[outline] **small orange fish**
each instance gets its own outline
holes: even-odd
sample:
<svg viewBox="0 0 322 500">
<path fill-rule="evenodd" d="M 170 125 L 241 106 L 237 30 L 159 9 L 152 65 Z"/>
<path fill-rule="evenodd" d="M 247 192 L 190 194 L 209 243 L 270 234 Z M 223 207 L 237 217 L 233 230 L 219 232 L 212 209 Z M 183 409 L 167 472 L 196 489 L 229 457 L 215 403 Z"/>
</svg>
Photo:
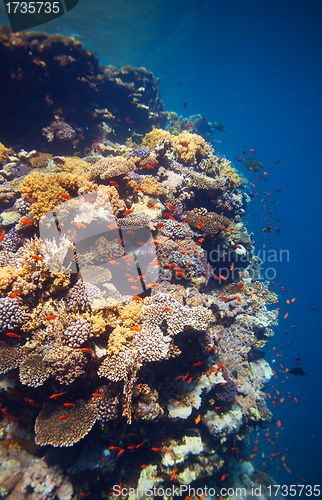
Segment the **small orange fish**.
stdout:
<svg viewBox="0 0 322 500">
<path fill-rule="evenodd" d="M 120 450 L 120 448 L 115 446 L 111 446 L 110 445 L 109 450 Z"/>
<path fill-rule="evenodd" d="M 263 174 L 268 176 L 269 174 L 268 173 L 264 171 Z"/>
<path fill-rule="evenodd" d="M 161 451 L 162 449 L 161 448 L 153 447 L 152 446 L 151 450 L 156 451 Z"/>
<path fill-rule="evenodd" d="M 54 394 L 52 396 L 51 395 L 49 399 L 53 399 L 60 396 L 64 394 L 66 394 L 66 390 L 65 392 Z"/>
<path fill-rule="evenodd" d="M 118 266 L 119 265 L 118 261 L 117 263 L 115 259 L 112 260 L 110 260 L 109 263 L 113 265 L 117 265 Z"/>
<path fill-rule="evenodd" d="M 135 210 L 125 210 L 123 213 L 123 215 L 126 215 L 131 213 Z"/>
<path fill-rule="evenodd" d="M 64 403 L 63 405 L 67 407 L 75 407 L 76 405 L 72 403 Z"/>
<path fill-rule="evenodd" d="M 201 415 L 200 414 L 196 417 L 195 422 L 196 425 L 199 424 L 200 420 L 201 422 Z"/>
<path fill-rule="evenodd" d="M 32 222 L 31 221 L 26 219 L 27 220 L 20 220 L 19 222 L 25 225 L 31 225 L 34 223 Z"/>
<path fill-rule="evenodd" d="M 177 210 L 177 208 L 173 205 L 170 204 L 166 206 L 172 210 Z"/>
<path fill-rule="evenodd" d="M 176 264 L 170 263 L 169 263 L 165 265 L 168 267 L 173 268 L 177 267 L 176 266 Z"/>
<path fill-rule="evenodd" d="M 132 330 L 137 332 L 141 332 L 141 329 L 137 326 L 132 326 L 131 328 Z"/>
<path fill-rule="evenodd" d="M 135 235 L 135 233 L 134 232 L 129 230 L 130 231 L 126 231 L 127 234 Z"/>
<path fill-rule="evenodd" d="M 80 349 L 84 352 L 92 352 L 92 349 L 88 348 L 82 348 Z"/>
<path fill-rule="evenodd" d="M 204 240 L 204 238 L 201 238 L 197 240 L 199 241 L 197 242 L 202 243 Z"/>
<path fill-rule="evenodd" d="M 218 410 L 222 408 L 222 405 L 220 406 L 215 407 L 216 410 Z"/>
<path fill-rule="evenodd" d="M 130 445 L 132 446 L 128 446 L 127 449 L 133 449 L 137 446 L 134 445 Z"/>
<path fill-rule="evenodd" d="M 81 228 L 86 229 L 86 225 L 80 222 L 76 222 L 75 225 L 76 226 L 79 228 Z"/>
<path fill-rule="evenodd" d="M 97 393 L 92 393 L 92 396 L 95 397 L 103 398 L 103 396 L 101 394 Z"/>
<path fill-rule="evenodd" d="M 133 300 L 140 302 L 143 301 L 141 300 L 143 299 L 138 296 L 133 296 L 132 299 Z"/>
<path fill-rule="evenodd" d="M 182 251 L 179 252 L 183 255 L 186 255 L 186 252 Z"/>
<path fill-rule="evenodd" d="M 14 338 L 20 338 L 21 336 L 12 332 L 8 332 L 7 334 L 6 332 L 6 336 Z"/>
<path fill-rule="evenodd" d="M 211 347 L 206 350 L 209 352 L 213 349 L 214 349 L 214 346 Z"/>
<path fill-rule="evenodd" d="M 49 315 L 44 318 L 47 320 L 53 320 L 58 316 L 56 315 L 52 314 L 54 315 Z"/>
<path fill-rule="evenodd" d="M 137 277 L 141 280 L 144 280 L 146 277 L 146 275 L 140 275 Z"/>
<path fill-rule="evenodd" d="M 153 261 L 152 262 L 148 264 L 151 266 L 154 265 L 158 265 L 159 267 L 160 263 L 159 262 Z"/>
<path fill-rule="evenodd" d="M 62 195 L 61 193 L 61 197 L 65 198 L 63 199 L 71 200 L 71 197 L 68 195 L 63 193 Z"/>
<path fill-rule="evenodd" d="M 88 197 L 83 200 L 86 202 L 91 201 L 95 201 L 95 199 L 91 197 Z"/>
<path fill-rule="evenodd" d="M 146 166 L 146 168 L 150 169 L 154 169 L 154 165 L 147 163 Z"/>
<path fill-rule="evenodd" d="M 203 362 L 199 361 L 197 362 L 194 364 L 193 363 L 193 367 L 199 366 L 203 365 Z"/>
<path fill-rule="evenodd" d="M 153 283 L 149 283 L 146 285 L 148 289 L 149 286 L 149 288 L 153 287 L 157 287 L 159 285 L 157 284 Z"/>
<path fill-rule="evenodd" d="M 220 275 L 220 278 L 226 281 L 228 279 L 222 275 Z"/>
<path fill-rule="evenodd" d="M 294 400 L 296 404 L 299 404 L 299 402 L 297 398 L 295 397 L 294 396 Z"/>
<path fill-rule="evenodd" d="M 28 402 L 31 406 L 35 407 L 39 407 L 38 406 L 33 400 L 28 398 L 24 398 L 24 401 Z"/>
<path fill-rule="evenodd" d="M 164 224 L 160 223 L 155 224 L 160 227 L 164 227 Z"/>
<path fill-rule="evenodd" d="M 227 232 L 227 229 L 224 227 L 220 227 L 220 229 L 226 232 Z"/>
<path fill-rule="evenodd" d="M 176 275 L 177 273 L 177 276 L 184 276 L 184 273 L 181 271 L 177 271 Z"/>
<path fill-rule="evenodd" d="M 155 205 L 151 204 L 147 207 L 150 208 L 155 208 Z"/>
<path fill-rule="evenodd" d="M 221 481 L 224 481 L 227 476 L 228 478 L 229 474 L 227 473 L 223 474 L 221 477 Z"/>
<path fill-rule="evenodd" d="M 242 246 L 237 244 L 236 245 L 235 244 L 236 248 L 242 249 Z"/>
<path fill-rule="evenodd" d="M 218 298 L 222 300 L 227 300 L 228 297 L 224 296 L 219 296 Z"/>
<path fill-rule="evenodd" d="M 21 290 L 15 290 L 17 291 L 13 291 L 10 295 L 9 297 L 12 298 L 14 298 L 21 293 Z"/>
<path fill-rule="evenodd" d="M 278 428 L 282 426 L 280 425 L 282 425 L 280 420 L 277 421 L 277 426 Z"/>
<path fill-rule="evenodd" d="M 141 187 L 136 187 L 135 190 L 139 191 L 143 191 L 143 188 Z"/>
<path fill-rule="evenodd" d="M 195 226 L 199 229 L 201 229 L 204 225 L 205 224 L 203 219 L 201 218 L 199 218 L 199 219 L 201 223 L 202 224 Z"/>
<path fill-rule="evenodd" d="M 165 307 L 162 311 L 162 313 L 168 311 L 172 312 L 171 311 L 171 308 L 166 307 L 166 309 Z"/>
<path fill-rule="evenodd" d="M 189 372 L 189 370 L 186 375 L 182 378 L 182 382 L 183 381 L 188 378 Z"/>
<path fill-rule="evenodd" d="M 177 471 L 177 469 L 175 469 L 170 478 L 170 481 L 173 481 L 176 475 Z"/>
<path fill-rule="evenodd" d="M 285 399 L 286 398 L 281 398 L 280 401 L 282 403 L 284 403 Z"/>
<path fill-rule="evenodd" d="M 135 286 L 131 286 L 131 288 L 135 290 L 139 290 L 139 287 Z"/>
<path fill-rule="evenodd" d="M 248 458 L 252 459 L 257 455 L 255 454 L 253 454 L 248 456 L 250 457 Z"/>
<path fill-rule="evenodd" d="M 5 233 L 5 231 L 4 228 L 0 236 L 0 242 L 4 239 Z"/>
<path fill-rule="evenodd" d="M 132 278 L 128 278 L 127 281 L 130 282 L 136 283 L 137 280 L 131 277 Z"/>
<path fill-rule="evenodd" d="M 58 418 L 62 420 L 65 419 L 69 418 L 71 416 L 64 415 L 66 416 L 59 416 Z"/>
<path fill-rule="evenodd" d="M 234 228 L 229 228 L 230 231 L 236 231 L 236 229 Z"/>
<path fill-rule="evenodd" d="M 137 449 L 143 445 L 145 443 L 141 443 L 141 444 L 136 445 L 136 449 Z"/>
<path fill-rule="evenodd" d="M 116 229 L 119 227 L 115 226 L 117 225 L 111 224 L 107 226 L 109 229 Z"/>
<path fill-rule="evenodd" d="M 114 181 L 110 181 L 110 184 L 117 188 L 117 190 L 120 186 Z"/>
<path fill-rule="evenodd" d="M 205 492 L 204 492 L 199 496 L 200 500 L 203 500 L 205 496 Z"/>
<path fill-rule="evenodd" d="M 289 315 L 289 313 L 287 313 L 284 315 L 284 319 L 286 319 Z"/>
<path fill-rule="evenodd" d="M 138 242 L 139 245 L 142 246 L 147 246 L 146 243 L 142 242 Z"/>
<path fill-rule="evenodd" d="M 31 255 L 31 258 L 35 259 L 33 260 L 44 261 L 44 258 L 41 257 L 36 255 Z"/>
<path fill-rule="evenodd" d="M 295 302 L 296 298 L 292 298 L 291 301 L 293 304 Z"/>
<path fill-rule="evenodd" d="M 182 227 L 182 225 L 181 224 L 177 224 L 173 227 Z"/>
</svg>

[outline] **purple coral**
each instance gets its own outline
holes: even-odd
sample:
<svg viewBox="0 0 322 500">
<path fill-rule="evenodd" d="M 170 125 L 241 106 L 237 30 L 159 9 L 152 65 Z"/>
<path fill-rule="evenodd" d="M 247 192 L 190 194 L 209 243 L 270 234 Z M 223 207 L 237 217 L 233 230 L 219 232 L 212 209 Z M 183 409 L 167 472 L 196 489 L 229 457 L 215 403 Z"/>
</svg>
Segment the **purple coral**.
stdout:
<svg viewBox="0 0 322 500">
<path fill-rule="evenodd" d="M 232 403 L 235 399 L 237 395 L 237 388 L 235 383 L 230 379 L 225 385 L 217 384 L 215 387 L 216 392 L 215 393 L 215 398 L 218 403 L 227 404 Z"/>
<path fill-rule="evenodd" d="M 138 157 L 142 159 L 149 157 L 150 151 L 148 148 L 139 148 L 137 149 L 132 151 L 127 157 L 127 159 Z"/>
</svg>

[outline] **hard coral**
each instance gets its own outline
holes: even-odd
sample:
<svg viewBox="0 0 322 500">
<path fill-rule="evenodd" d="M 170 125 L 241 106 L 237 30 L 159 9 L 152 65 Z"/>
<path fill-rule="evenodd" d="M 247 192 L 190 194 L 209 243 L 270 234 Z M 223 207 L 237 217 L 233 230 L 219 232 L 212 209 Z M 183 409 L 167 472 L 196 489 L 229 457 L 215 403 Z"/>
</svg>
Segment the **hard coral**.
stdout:
<svg viewBox="0 0 322 500">
<path fill-rule="evenodd" d="M 78 377 L 84 373 L 86 359 L 82 351 L 66 346 L 55 346 L 46 353 L 43 359 L 44 363 L 48 368 L 52 377 L 59 381 L 60 384 L 71 384 Z"/>
<path fill-rule="evenodd" d="M 93 179 L 97 178 L 104 179 L 110 179 L 114 178 L 128 174 L 130 170 L 134 168 L 134 163 L 129 159 L 121 157 L 108 156 L 97 161 L 92 167 L 90 171 L 90 178 Z"/>
<path fill-rule="evenodd" d="M 63 202 L 62 194 L 68 194 L 75 192 L 80 182 L 79 178 L 75 175 L 69 173 L 47 174 L 41 174 L 33 172 L 23 179 L 21 186 L 21 193 L 24 198 L 34 198 L 38 200 L 31 205 L 31 210 L 36 221 L 40 220 L 40 217 Z"/>
<path fill-rule="evenodd" d="M 173 139 L 174 149 L 176 157 L 176 160 L 188 166 L 193 166 L 198 164 L 202 159 L 206 157 L 211 150 L 210 146 L 206 142 L 201 136 L 184 131 L 178 136 Z"/>
<path fill-rule="evenodd" d="M 6 345 L 0 343 L 0 374 L 4 374 L 13 369 L 17 368 L 22 359 L 22 350 L 18 347 L 10 347 Z"/>
<path fill-rule="evenodd" d="M 154 177 L 148 176 L 143 179 L 141 185 L 144 194 L 153 195 L 158 195 L 162 194 L 163 190 L 163 187 L 157 181 Z"/>
<path fill-rule="evenodd" d="M 20 382 L 24 385 L 31 387 L 38 387 L 42 385 L 48 379 L 50 375 L 50 371 L 44 363 L 42 354 L 35 352 L 33 352 L 26 356 L 20 365 L 19 370 L 19 374 Z"/>
<path fill-rule="evenodd" d="M 35 443 L 41 446 L 51 445 L 55 447 L 67 447 L 72 446 L 86 436 L 91 430 L 99 416 L 99 412 L 94 404 L 79 404 L 74 407 L 68 407 L 55 405 L 46 403 L 36 419 L 35 428 Z M 62 416 L 68 417 L 64 419 L 59 419 Z"/>
<path fill-rule="evenodd" d="M 172 137 L 170 133 L 162 129 L 159 129 L 155 128 L 150 132 L 146 134 L 142 142 L 143 145 L 150 150 L 153 151 L 155 147 L 162 139 L 166 139 L 167 141 L 171 141 L 171 137 Z"/>
<path fill-rule="evenodd" d="M 25 309 L 21 304 L 21 301 L 15 298 L 6 297 L 4 298 L 0 298 L 0 331 L 5 332 L 3 331 L 14 329 L 22 325 L 24 321 L 26 321 L 27 317 Z"/>
</svg>

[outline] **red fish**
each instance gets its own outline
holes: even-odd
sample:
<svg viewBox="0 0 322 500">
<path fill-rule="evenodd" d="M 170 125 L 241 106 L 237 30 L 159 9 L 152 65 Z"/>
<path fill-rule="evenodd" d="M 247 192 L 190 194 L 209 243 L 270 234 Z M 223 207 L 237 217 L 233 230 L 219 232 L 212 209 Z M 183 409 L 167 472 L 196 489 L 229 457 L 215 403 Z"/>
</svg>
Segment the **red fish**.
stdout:
<svg viewBox="0 0 322 500">
<path fill-rule="evenodd" d="M 66 394 L 66 390 L 65 392 L 54 394 L 52 396 L 51 395 L 49 399 L 53 399 L 60 396 L 64 394 Z"/>
<path fill-rule="evenodd" d="M 76 226 L 79 228 L 81 228 L 86 229 L 86 225 L 80 222 L 76 222 L 75 225 Z"/>
<path fill-rule="evenodd" d="M 114 181 L 110 181 L 110 184 L 117 188 L 117 190 L 120 186 Z"/>
<path fill-rule="evenodd" d="M 17 291 L 13 291 L 10 295 L 10 298 L 14 298 L 21 293 L 21 290 L 15 290 Z"/>
<path fill-rule="evenodd" d="M 0 236 L 0 242 L 4 239 L 5 233 L 5 231 L 4 228 Z"/>
<path fill-rule="evenodd" d="M 48 315 L 50 316 L 46 316 L 45 319 L 49 320 L 53 320 L 58 316 L 56 315 Z"/>
<path fill-rule="evenodd" d="M 67 407 L 75 407 L 76 405 L 72 403 L 64 403 L 63 405 Z"/>
<path fill-rule="evenodd" d="M 34 223 L 29 220 L 20 220 L 20 224 L 21 223 L 25 225 L 31 225 Z"/>
<path fill-rule="evenodd" d="M 97 393 L 92 393 L 92 396 L 95 397 L 103 398 L 103 396 L 101 394 Z"/>
<path fill-rule="evenodd" d="M 63 416 L 59 416 L 58 418 L 62 420 L 65 419 L 69 418 L 70 416 L 65 415 Z"/>
<path fill-rule="evenodd" d="M 135 210 L 125 210 L 123 213 L 123 215 L 126 215 L 131 213 Z"/>
<path fill-rule="evenodd" d="M 80 349 L 84 352 L 92 352 L 92 350 L 88 348 L 82 348 Z"/>
<path fill-rule="evenodd" d="M 136 187 L 135 190 L 139 191 L 143 191 L 143 188 L 141 187 Z"/>
<path fill-rule="evenodd" d="M 172 309 L 167 307 L 163 309 L 162 312 L 162 313 L 166 311 L 172 311 L 170 310 Z"/>
<path fill-rule="evenodd" d="M 67 200 L 71 200 L 71 197 L 68 195 L 63 193 L 62 195 L 61 193 L 61 197 L 62 197 Z"/>
<path fill-rule="evenodd" d="M 128 117 L 126 117 L 125 120 L 127 124 L 132 125 L 133 123 L 133 121 Z"/>
<path fill-rule="evenodd" d="M 60 164 L 65 164 L 65 161 L 62 159 L 58 157 L 53 157 L 52 159 L 55 163 Z"/>
<path fill-rule="evenodd" d="M 42 261 L 45 259 L 41 257 L 36 255 L 31 255 L 31 259 L 32 258 L 35 260 Z"/>
<path fill-rule="evenodd" d="M 21 336 L 12 332 L 8 332 L 7 334 L 6 332 L 6 336 L 13 338 L 21 338 Z"/>
<path fill-rule="evenodd" d="M 38 406 L 33 400 L 28 398 L 24 398 L 24 401 L 28 402 L 31 406 L 35 407 L 39 407 Z"/>
</svg>

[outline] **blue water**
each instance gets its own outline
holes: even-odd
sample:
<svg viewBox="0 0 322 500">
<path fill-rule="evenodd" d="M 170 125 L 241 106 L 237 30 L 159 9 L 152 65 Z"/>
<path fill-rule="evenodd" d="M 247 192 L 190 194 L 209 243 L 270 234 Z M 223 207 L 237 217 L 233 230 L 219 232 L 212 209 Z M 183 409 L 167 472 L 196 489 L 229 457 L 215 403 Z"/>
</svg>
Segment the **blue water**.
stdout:
<svg viewBox="0 0 322 500">
<path fill-rule="evenodd" d="M 321 480 L 321 453 L 322 435 L 321 426 L 322 398 L 321 389 L 322 315 L 321 292 L 321 181 L 322 55 L 321 2 L 317 0 L 296 1 L 284 0 L 205 0 L 197 2 L 185 0 L 79 0 L 79 5 L 62 18 L 44 25 L 41 29 L 73 36 L 98 55 L 101 64 L 144 66 L 160 78 L 161 92 L 166 109 L 186 116 L 201 112 L 208 120 L 222 122 L 229 132 L 215 131 L 215 139 L 222 141 L 217 150 L 228 157 L 256 185 L 254 198 L 246 217 L 250 229 L 254 231 L 257 249 L 285 249 L 289 251 L 289 262 L 266 264 L 276 270 L 275 286 L 270 286 L 280 297 L 280 323 L 270 344 L 266 346 L 267 357 L 278 377 L 271 382 L 285 399 L 283 404 L 278 402 L 273 417 L 283 423 L 276 439 L 276 423 L 270 424 L 270 437 L 278 448 L 281 456 L 285 455 L 291 474 L 286 471 L 279 460 L 256 457 L 255 462 L 260 467 L 263 461 L 271 467 L 268 471 L 279 484 L 295 484 L 304 477 L 307 484 L 319 484 Z M 250 172 L 234 158 L 251 147 L 258 152 L 253 156 L 263 163 L 268 174 L 267 180 L 258 180 L 258 175 Z M 305 377 L 280 373 L 280 364 L 289 368 L 296 366 L 295 357 L 300 355 Z M 257 447 L 269 456 L 276 451 L 261 431 Z M 262 230 L 267 224 L 264 219 L 281 229 L 280 235 L 275 231 L 267 234 L 267 241 Z M 298 405 L 288 397 L 288 391 L 299 400 Z M 274 396 L 277 392 L 269 386 L 266 390 Z M 287 305 L 285 300 L 295 298 L 296 302 Z M 2 23 L 7 20 L 2 10 Z M 274 221 L 276 217 L 282 219 L 281 223 Z M 277 203 L 265 202 L 273 198 Z M 290 317 L 282 318 L 287 311 Z"/>
</svg>

